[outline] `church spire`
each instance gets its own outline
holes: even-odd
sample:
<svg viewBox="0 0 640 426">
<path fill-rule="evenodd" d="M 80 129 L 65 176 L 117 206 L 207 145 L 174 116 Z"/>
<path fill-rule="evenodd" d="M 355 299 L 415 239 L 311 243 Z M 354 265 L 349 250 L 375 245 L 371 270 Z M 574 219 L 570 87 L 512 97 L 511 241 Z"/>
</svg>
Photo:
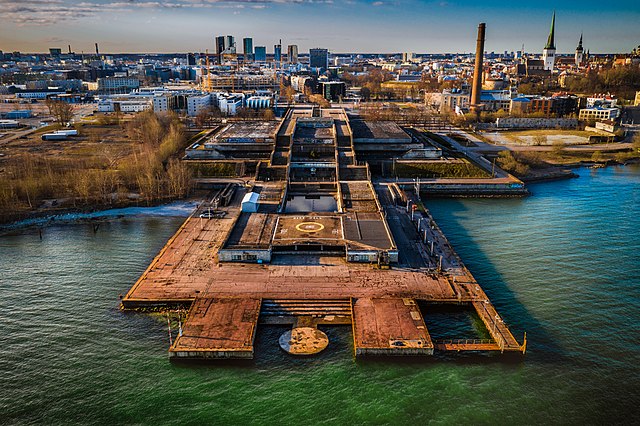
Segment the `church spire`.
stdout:
<svg viewBox="0 0 640 426">
<path fill-rule="evenodd" d="M 577 50 L 583 51 L 583 35 L 581 32 L 581 34 L 577 48 Z"/>
<path fill-rule="evenodd" d="M 545 49 L 555 49 L 555 10 L 553 14 L 552 22 L 548 39 Z"/>
</svg>

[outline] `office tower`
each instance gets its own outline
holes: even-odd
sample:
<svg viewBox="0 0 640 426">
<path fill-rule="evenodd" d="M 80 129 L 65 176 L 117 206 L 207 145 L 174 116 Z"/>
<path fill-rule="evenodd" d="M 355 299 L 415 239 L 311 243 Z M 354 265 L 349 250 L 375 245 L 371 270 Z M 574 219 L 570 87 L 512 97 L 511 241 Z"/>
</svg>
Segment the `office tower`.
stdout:
<svg viewBox="0 0 640 426">
<path fill-rule="evenodd" d="M 288 48 L 287 52 L 288 60 L 290 63 L 298 63 L 298 46 L 296 45 L 289 45 Z"/>
<path fill-rule="evenodd" d="M 244 38 L 243 41 L 243 52 L 245 61 L 252 61 L 253 59 L 253 39 L 251 38 Z"/>
<path fill-rule="evenodd" d="M 233 36 L 228 35 L 226 36 L 218 36 L 215 38 L 216 54 L 218 58 L 219 63 L 221 63 L 223 59 L 223 55 L 228 54 L 236 54 L 236 48 L 235 41 Z"/>
<path fill-rule="evenodd" d="M 266 62 L 266 47 L 264 46 L 257 46 L 256 45 L 254 54 L 255 60 L 255 61 L 262 62 Z"/>
<path fill-rule="evenodd" d="M 282 50 L 281 41 L 280 44 L 278 44 L 274 45 L 274 61 L 279 62 L 281 61 L 282 57 Z"/>
<path fill-rule="evenodd" d="M 186 58 L 187 66 L 195 66 L 196 64 L 196 59 L 194 54 L 192 53 L 187 53 Z"/>
<path fill-rule="evenodd" d="M 310 68 L 327 69 L 328 67 L 328 50 L 320 48 L 310 49 Z"/>
</svg>

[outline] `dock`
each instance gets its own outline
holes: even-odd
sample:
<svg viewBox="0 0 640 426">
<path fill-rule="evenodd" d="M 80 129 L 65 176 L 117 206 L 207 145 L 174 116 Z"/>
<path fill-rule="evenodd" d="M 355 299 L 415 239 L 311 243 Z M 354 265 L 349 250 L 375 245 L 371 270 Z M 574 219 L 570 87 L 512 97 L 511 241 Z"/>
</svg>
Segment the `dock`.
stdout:
<svg viewBox="0 0 640 426">
<path fill-rule="evenodd" d="M 289 325 L 293 330 L 282 339 L 281 346 L 291 353 L 306 352 L 296 348 L 303 337 L 310 342 L 306 347 L 321 350 L 319 327 L 352 326 L 354 356 L 430 356 L 438 352 L 473 351 L 503 353 L 525 353 L 526 341 L 520 343 L 469 270 L 465 266 L 416 194 L 396 183 L 372 182 L 368 165 L 356 162 L 353 139 L 344 110 L 334 108 L 315 112 L 311 109 L 293 109 L 278 130 L 272 157 L 279 151 L 277 171 L 268 162 L 256 168 L 256 181 L 239 185 L 236 179 L 218 179 L 210 185 L 222 184 L 218 194 L 230 194 L 223 201 L 201 205 L 182 225 L 122 299 L 122 308 L 132 310 L 190 308 L 181 332 L 169 349 L 170 359 L 246 359 L 255 357 L 253 342 L 260 328 L 272 325 Z M 486 328 L 489 339 L 462 339 L 439 340 L 429 332 L 421 305 L 446 304 L 472 307 Z M 295 198 L 311 207 L 320 197 L 333 198 L 330 208 L 318 211 L 287 210 L 287 204 Z M 247 192 L 259 194 L 258 203 L 245 209 L 241 202 Z"/>
<path fill-rule="evenodd" d="M 256 333 L 256 326 L 260 310 L 261 299 L 199 297 L 192 305 L 182 332 L 177 338 L 169 350 L 169 357 L 175 359 L 246 359 L 252 359 L 254 355 L 253 345 Z"/>
<path fill-rule="evenodd" d="M 415 301 L 411 299 L 386 298 L 361 298 L 353 301 L 353 331 L 355 356 L 410 356 L 433 355 L 434 347 L 419 309 Z"/>
</svg>

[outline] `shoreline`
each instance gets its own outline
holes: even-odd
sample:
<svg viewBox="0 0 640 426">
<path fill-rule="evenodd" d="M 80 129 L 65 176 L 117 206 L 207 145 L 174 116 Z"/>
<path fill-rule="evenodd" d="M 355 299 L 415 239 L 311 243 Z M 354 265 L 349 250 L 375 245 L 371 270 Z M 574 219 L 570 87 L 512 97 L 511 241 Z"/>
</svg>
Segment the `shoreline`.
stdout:
<svg viewBox="0 0 640 426">
<path fill-rule="evenodd" d="M 34 212 L 26 217 L 16 221 L 0 224 L 0 237 L 33 229 L 42 229 L 52 225 L 65 225 L 87 223 L 94 223 L 98 224 L 106 221 L 128 217 L 151 216 L 176 217 L 188 217 L 197 207 L 200 201 L 191 197 L 147 206 L 128 205 L 122 206 L 87 209 L 76 208 L 60 209 L 56 212 L 45 210 Z"/>
<path fill-rule="evenodd" d="M 91 209 L 87 208 L 74 208 L 46 209 L 38 210 L 28 213 L 21 219 L 5 223 L 0 223 L 0 237 L 16 232 L 20 232 L 31 229 L 43 228 L 52 225 L 60 225 L 80 223 L 93 223 L 111 220 L 115 218 L 140 216 L 142 212 L 174 206 L 192 206 L 191 211 L 172 214 L 165 214 L 161 216 L 187 217 L 197 206 L 201 199 L 194 197 L 154 203 L 148 206 L 127 203 L 117 206 L 97 206 Z M 597 163 L 603 167 L 624 166 L 635 164 L 640 164 L 640 159 L 632 159 L 622 164 L 614 161 L 592 162 L 580 162 L 564 165 L 560 168 L 543 169 L 539 175 L 519 178 L 526 184 L 551 182 L 560 180 L 578 178 L 578 174 L 569 169 L 589 168 Z M 443 194 L 447 198 L 470 198 L 479 197 L 475 194 L 465 195 L 458 194 L 447 197 Z"/>
<path fill-rule="evenodd" d="M 534 174 L 530 176 L 526 176 L 519 178 L 526 183 L 537 183 L 554 181 L 566 179 L 572 179 L 580 176 L 572 170 L 584 168 L 603 168 L 620 166 L 621 167 L 629 165 L 640 164 L 640 159 L 630 159 L 624 163 L 620 163 L 614 160 L 596 161 L 581 161 L 552 167 L 543 169 L 540 169 L 540 173 Z"/>
</svg>

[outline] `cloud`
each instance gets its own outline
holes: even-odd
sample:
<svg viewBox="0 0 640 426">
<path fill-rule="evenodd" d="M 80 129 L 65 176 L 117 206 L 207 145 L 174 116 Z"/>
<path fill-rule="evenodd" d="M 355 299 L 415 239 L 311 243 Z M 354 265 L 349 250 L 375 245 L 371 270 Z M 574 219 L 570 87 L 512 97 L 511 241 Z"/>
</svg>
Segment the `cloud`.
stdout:
<svg viewBox="0 0 640 426">
<path fill-rule="evenodd" d="M 241 9 L 247 7 L 255 9 L 264 9 L 271 5 L 302 4 L 332 4 L 334 0 L 165 0 L 153 1 L 121 0 L 112 1 L 108 0 L 88 0 L 77 2 L 70 0 L 0 0 L 0 15 L 5 19 L 20 25 L 50 25 L 65 21 L 77 20 L 96 16 L 103 13 L 121 14 L 134 12 L 140 10 L 183 9 L 220 8 Z"/>
</svg>

